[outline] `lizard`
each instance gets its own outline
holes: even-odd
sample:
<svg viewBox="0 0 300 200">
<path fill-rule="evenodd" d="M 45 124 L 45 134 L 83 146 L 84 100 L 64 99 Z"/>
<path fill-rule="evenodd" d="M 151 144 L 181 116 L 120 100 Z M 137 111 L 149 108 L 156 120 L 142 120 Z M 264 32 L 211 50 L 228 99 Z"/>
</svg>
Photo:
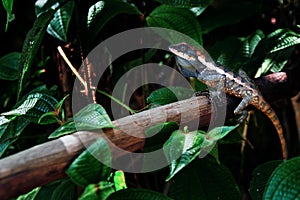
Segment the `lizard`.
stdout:
<svg viewBox="0 0 300 200">
<path fill-rule="evenodd" d="M 287 149 L 282 126 L 275 112 L 270 105 L 264 98 L 254 83 L 241 68 L 237 74 L 221 65 L 214 62 L 207 52 L 201 47 L 197 48 L 183 42 L 183 43 L 174 44 L 169 46 L 169 50 L 176 56 L 177 66 L 182 74 L 187 77 L 193 77 L 204 83 L 208 87 L 216 89 L 217 94 L 222 91 L 230 95 L 232 95 L 242 99 L 239 105 L 234 109 L 234 114 L 241 114 L 244 120 L 249 113 L 245 110 L 248 105 L 252 105 L 266 115 L 270 119 L 278 134 L 282 150 L 282 156 L 285 161 L 287 158 Z"/>
</svg>

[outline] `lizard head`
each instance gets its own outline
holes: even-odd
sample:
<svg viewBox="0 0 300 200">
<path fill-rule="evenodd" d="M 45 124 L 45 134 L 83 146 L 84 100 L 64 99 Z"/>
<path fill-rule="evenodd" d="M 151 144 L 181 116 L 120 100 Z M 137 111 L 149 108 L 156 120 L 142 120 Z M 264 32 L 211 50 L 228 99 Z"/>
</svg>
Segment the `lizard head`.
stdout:
<svg viewBox="0 0 300 200">
<path fill-rule="evenodd" d="M 189 77 L 195 77 L 196 73 L 197 74 L 195 66 L 195 64 L 193 64 L 197 62 L 197 53 L 195 49 L 193 47 L 186 43 L 181 43 L 177 44 L 174 44 L 169 46 L 169 50 L 174 54 L 176 55 L 176 59 L 178 66 L 179 69 L 182 74 Z"/>
<path fill-rule="evenodd" d="M 178 57 L 187 61 L 191 62 L 196 61 L 197 56 L 196 52 L 194 48 L 188 44 L 183 42 L 184 43 L 174 44 L 169 46 L 169 50 L 173 53 Z"/>
</svg>

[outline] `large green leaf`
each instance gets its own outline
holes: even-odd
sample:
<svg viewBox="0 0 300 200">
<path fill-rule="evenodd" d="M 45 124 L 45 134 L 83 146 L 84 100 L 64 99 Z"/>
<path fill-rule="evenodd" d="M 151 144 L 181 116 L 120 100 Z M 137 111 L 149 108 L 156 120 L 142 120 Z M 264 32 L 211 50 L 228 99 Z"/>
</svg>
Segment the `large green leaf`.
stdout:
<svg viewBox="0 0 300 200">
<path fill-rule="evenodd" d="M 94 41 L 93 40 L 99 33 L 109 20 L 116 16 L 120 14 L 141 14 L 139 10 L 135 7 L 132 5 L 121 0 L 106 0 L 101 2 L 103 2 L 100 6 L 98 2 L 91 6 L 89 11 L 87 23 L 88 31 L 89 38 L 91 38 L 90 41 Z"/>
<path fill-rule="evenodd" d="M 196 131 L 188 133 L 183 133 L 182 131 L 178 130 L 179 131 L 174 131 L 168 141 L 164 144 L 163 148 L 165 155 L 167 159 L 170 164 L 170 173 L 166 180 L 170 180 L 173 176 L 186 166 L 199 155 L 201 148 L 201 146 L 205 139 L 205 133 L 202 131 Z"/>
<path fill-rule="evenodd" d="M 217 141 L 221 139 L 227 135 L 227 134 L 238 126 L 225 126 L 223 127 L 216 127 L 206 134 L 205 132 L 200 130 L 187 133 L 179 130 L 178 131 L 174 131 L 168 141 L 164 144 L 163 149 L 168 162 L 170 163 L 170 173 L 166 180 L 169 180 L 176 174 L 190 163 L 203 151 L 211 150 Z M 213 152 L 213 154 L 217 156 L 216 152 Z"/>
<path fill-rule="evenodd" d="M 31 121 L 26 118 L 22 117 L 23 116 L 19 117 L 7 118 L 3 116 L 1 116 L 2 120 L 1 121 L 0 128 L 1 132 L 0 141 L 0 157 L 2 156 L 5 151 L 12 143 L 16 141 L 18 137 L 21 133 Z M 2 117 L 6 118 L 5 119 L 4 121 Z M 8 121 L 10 122 L 3 122 L 5 121 L 9 120 Z"/>
<path fill-rule="evenodd" d="M 74 200 L 76 196 L 76 185 L 69 179 L 65 179 L 67 180 L 62 180 L 60 184 L 54 189 L 52 194 L 51 199 L 60 200 Z M 43 199 L 45 199 L 44 197 Z"/>
<path fill-rule="evenodd" d="M 86 186 L 92 183 L 98 183 L 102 180 L 107 180 L 110 170 L 111 169 L 107 166 L 111 166 L 111 155 L 110 148 L 106 140 L 102 138 L 100 138 L 90 146 L 82 153 L 72 163 L 66 171 L 69 177 L 78 185 L 82 186 Z"/>
<path fill-rule="evenodd" d="M 145 189 L 130 188 L 128 189 L 120 190 L 116 192 L 111 194 L 107 199 L 108 200 L 170 200 L 172 199 L 160 193 L 153 191 Z"/>
<path fill-rule="evenodd" d="M 147 99 L 147 102 L 151 105 L 149 106 L 154 107 L 158 105 L 163 105 L 178 101 L 182 100 L 187 99 L 193 96 L 194 93 L 192 89 L 188 88 L 178 87 L 167 87 L 163 88 L 153 91 Z"/>
<path fill-rule="evenodd" d="M 20 72 L 19 64 L 21 55 L 19 52 L 12 52 L 0 58 L 0 79 L 7 80 L 17 80 Z"/>
<path fill-rule="evenodd" d="M 242 53 L 243 43 L 236 37 L 228 37 L 222 41 L 218 42 L 209 49 L 210 56 L 213 58 L 216 63 L 219 63 L 228 68 L 234 71 L 238 71 L 239 68 L 241 68 L 241 63 L 243 59 L 243 51 Z M 230 48 L 227 47 L 230 46 Z"/>
<path fill-rule="evenodd" d="M 57 138 L 65 135 L 73 133 L 77 131 L 74 120 L 72 119 L 68 119 L 68 121 L 67 121 L 58 128 L 53 132 L 51 134 L 48 138 L 51 139 Z"/>
<path fill-rule="evenodd" d="M 38 123 L 41 116 L 45 113 L 55 110 L 55 106 L 58 102 L 56 99 L 51 96 L 47 94 L 39 93 L 32 93 L 34 94 L 29 94 L 20 105 L 16 108 L 10 111 L 1 114 L 1 115 L 6 116 L 11 116 L 9 117 L 16 116 L 22 116 L 30 120 L 31 122 Z"/>
<path fill-rule="evenodd" d="M 36 20 L 33 26 L 26 36 L 23 47 L 20 61 L 19 66 L 20 64 L 21 73 L 18 84 L 18 99 L 20 98 L 22 93 L 24 89 L 28 83 L 30 77 L 31 67 L 35 59 L 36 55 L 38 51 L 47 27 L 51 19 L 53 18 L 54 10 L 50 10 L 40 15 Z"/>
<path fill-rule="evenodd" d="M 87 26 L 89 29 L 93 21 L 97 17 L 104 7 L 105 3 L 105 1 L 99 1 L 97 2 L 89 8 L 87 19 Z"/>
<path fill-rule="evenodd" d="M 47 28 L 47 32 L 54 37 L 62 41 L 67 42 L 67 34 L 72 15 L 74 8 L 74 1 L 70 1 L 66 3 L 62 6 L 62 7 L 58 9 L 54 15 L 54 17 L 51 21 Z"/>
<path fill-rule="evenodd" d="M 208 156 L 202 159 L 198 159 L 193 162 L 179 173 L 172 179 L 171 184 L 169 190 L 169 196 L 177 200 L 188 199 L 194 199 L 209 200 L 214 199 L 235 200 L 241 200 L 241 195 L 237 185 L 233 177 L 230 172 L 226 167 L 218 163 L 212 156 Z"/>
<path fill-rule="evenodd" d="M 164 31 L 162 37 L 167 40 L 171 43 L 187 42 L 191 44 L 196 43 L 192 41 L 185 41 L 188 39 L 184 35 L 186 35 L 193 39 L 201 45 L 202 43 L 202 31 L 199 23 L 194 14 L 189 10 L 184 8 L 180 8 L 166 5 L 161 5 L 153 10 L 150 14 L 146 19 L 148 26 L 165 28 L 175 30 L 183 34 L 184 34 L 183 37 L 179 37 L 179 34 L 173 35 L 171 31 L 167 36 Z"/>
<path fill-rule="evenodd" d="M 274 160 L 276 161 L 271 161 L 263 164 L 259 166 L 253 171 L 252 175 L 252 179 L 251 179 L 249 191 L 253 200 L 260 200 L 263 198 L 263 194 L 268 181 L 271 175 L 277 166 L 283 162 L 280 160 Z"/>
<path fill-rule="evenodd" d="M 81 109 L 78 113 L 76 113 L 72 119 L 69 119 L 52 133 L 48 138 L 52 138 L 51 139 L 59 137 L 81 130 L 81 131 L 88 130 L 95 130 L 105 128 L 114 128 L 114 126 L 105 110 L 101 105 L 97 104 L 90 104 L 85 107 Z"/>
<path fill-rule="evenodd" d="M 251 67 L 256 66 L 261 66 L 257 71 L 255 77 L 259 77 L 269 71 L 276 72 L 281 70 L 290 57 L 293 51 L 294 46 L 300 42 L 299 35 L 292 31 L 288 29 L 278 29 L 271 33 L 261 40 L 257 45 L 253 54 L 251 58 L 247 64 L 247 66 Z"/>
<path fill-rule="evenodd" d="M 95 130 L 105 128 L 113 128 L 115 127 L 112 123 L 108 115 L 105 110 L 101 105 L 97 104 L 90 104 L 85 107 L 75 114 L 73 118 L 75 123 L 76 128 L 78 131 L 85 130 Z"/>
<path fill-rule="evenodd" d="M 67 200 L 71 200 L 75 199 L 76 195 L 76 185 L 69 180 L 71 179 L 63 179 L 48 184 L 44 186 L 40 187 L 34 189 L 28 193 L 20 196 L 16 199 L 19 200 L 41 200 L 39 199 L 48 200 L 61 200 L 59 199 Z"/>
<path fill-rule="evenodd" d="M 255 49 L 261 40 L 266 37 L 265 36 L 264 33 L 260 30 L 256 30 L 255 33 L 252 34 L 244 38 L 241 38 L 242 43 L 243 41 L 242 53 L 245 58 L 251 58 L 255 50 Z"/>
<path fill-rule="evenodd" d="M 164 123 L 156 124 L 145 131 L 146 140 L 144 148 L 145 153 L 146 152 L 154 151 L 160 149 L 161 149 L 162 146 L 170 136 L 171 135 L 173 131 L 177 130 L 179 127 L 177 123 L 173 122 L 166 122 Z"/>
<path fill-rule="evenodd" d="M 213 129 L 206 134 L 206 139 L 209 140 L 217 141 L 225 137 L 230 132 L 239 126 L 240 125 L 235 125 L 237 126 L 225 126 L 217 127 Z"/>
<path fill-rule="evenodd" d="M 267 185 L 266 188 L 263 199 L 270 200 L 274 199 L 279 200 L 281 199 L 288 200 L 300 199 L 300 181 L 299 183 L 300 177 L 300 157 L 296 157 L 296 158 L 291 159 L 284 162 L 277 167 L 271 176 Z"/>
<path fill-rule="evenodd" d="M 50 89 L 46 89 L 45 86 L 42 86 L 32 90 L 30 94 L 27 95 L 15 105 L 13 110 L 3 113 L 0 116 L 0 156 L 2 155 L 9 145 L 11 145 L 18 137 L 27 125 L 31 122 L 38 123 L 39 119 L 43 114 L 54 110 L 56 105 L 59 102 L 53 97 L 56 89 L 56 86 Z"/>
<path fill-rule="evenodd" d="M 270 50 L 270 53 L 275 53 L 273 52 L 279 51 L 283 49 L 288 48 L 292 46 L 296 45 L 300 43 L 300 35 L 292 31 L 287 29 L 286 31 L 285 29 L 285 34 L 281 35 L 276 42 L 275 46 Z M 271 34 L 267 37 L 271 37 L 273 35 Z"/>
<path fill-rule="evenodd" d="M 282 50 L 267 54 L 261 66 L 257 71 L 255 77 L 260 77 L 260 76 L 265 74 L 270 71 L 273 72 L 277 72 L 282 70 L 294 51 L 294 47 L 288 47 L 290 48 L 282 49 Z"/>
<path fill-rule="evenodd" d="M 40 187 L 39 187 L 37 188 L 36 188 L 27 193 L 20 196 L 15 200 L 34 200 L 40 189 Z"/>
<path fill-rule="evenodd" d="M 13 13 L 12 12 L 13 4 L 14 0 L 2 0 L 3 7 L 5 8 L 7 15 L 7 17 L 5 30 L 6 32 L 8 28 L 8 24 L 15 19 L 15 17 Z"/>
<path fill-rule="evenodd" d="M 206 10 L 199 16 L 200 24 L 202 28 L 203 33 L 208 33 L 213 30 L 220 27 L 237 23 L 248 17 L 252 16 L 260 12 L 260 4 L 256 2 L 250 1 L 240 1 L 236 3 L 227 3 L 222 5 L 224 6 L 217 7 L 214 9 L 208 9 Z"/>
</svg>

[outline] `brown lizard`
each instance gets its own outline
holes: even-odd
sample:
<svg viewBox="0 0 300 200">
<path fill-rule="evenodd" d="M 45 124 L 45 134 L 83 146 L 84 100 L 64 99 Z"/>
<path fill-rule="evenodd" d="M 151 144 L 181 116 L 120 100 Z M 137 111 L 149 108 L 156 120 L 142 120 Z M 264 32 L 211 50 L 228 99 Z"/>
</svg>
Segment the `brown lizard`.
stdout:
<svg viewBox="0 0 300 200">
<path fill-rule="evenodd" d="M 184 76 L 196 78 L 208 86 L 208 87 L 216 89 L 217 94 L 222 91 L 228 94 L 233 95 L 243 99 L 234 111 L 235 114 L 241 114 L 244 119 L 247 115 L 246 107 L 250 104 L 260 110 L 271 120 L 277 131 L 280 141 L 282 150 L 282 154 L 284 161 L 287 157 L 287 151 L 285 139 L 283 133 L 283 129 L 277 116 L 273 109 L 271 108 L 270 104 L 266 102 L 262 95 L 253 82 L 247 75 L 244 71 L 240 69 L 238 75 L 220 65 L 215 63 L 211 58 L 207 52 L 202 48 L 196 48 L 186 43 L 180 43 L 178 44 L 170 45 L 169 50 L 176 55 L 177 64 L 180 71 Z"/>
</svg>

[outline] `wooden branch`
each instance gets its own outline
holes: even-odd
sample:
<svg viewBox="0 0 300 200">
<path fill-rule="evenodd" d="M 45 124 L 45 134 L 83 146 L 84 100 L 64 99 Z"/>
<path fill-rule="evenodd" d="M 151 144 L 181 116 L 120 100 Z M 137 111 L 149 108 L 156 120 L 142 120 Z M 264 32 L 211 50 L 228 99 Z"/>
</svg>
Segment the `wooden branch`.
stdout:
<svg viewBox="0 0 300 200">
<path fill-rule="evenodd" d="M 36 187 L 41 186 L 65 176 L 64 170 L 87 146 L 82 144 L 90 144 L 101 135 L 95 132 L 89 132 L 81 131 L 37 146 L 0 160 L 0 199 L 5 200 L 27 192 Z M 111 129 L 105 130 L 105 137 L 122 149 L 132 152 L 142 149 L 144 145 L 144 131 L 148 128 L 156 124 L 168 121 L 173 121 L 184 125 L 195 120 L 199 123 L 199 127 L 207 126 L 210 121 L 212 107 L 207 97 L 200 96 L 152 109 L 133 115 L 119 119 L 113 122 L 120 130 L 115 130 Z M 286 92 L 277 92 L 280 87 L 283 91 L 290 90 L 293 82 L 288 80 L 288 73 L 281 72 L 258 79 L 256 82 L 268 100 L 275 100 L 271 94 L 275 94 L 276 98 L 283 98 L 282 93 L 286 96 Z M 232 110 L 238 103 L 234 97 L 228 97 L 228 110 Z M 128 133 L 135 133 L 135 137 L 127 134 Z M 293 91 L 290 95 L 294 94 Z"/>
<path fill-rule="evenodd" d="M 4 200 L 27 192 L 36 187 L 41 186 L 65 176 L 64 171 L 69 164 L 73 160 L 85 149 L 85 145 L 94 141 L 100 135 L 95 132 L 85 132 L 81 131 L 74 134 L 65 136 L 60 138 L 37 146 L 0 160 L 0 199 Z M 210 114 L 211 107 L 206 97 L 197 97 L 193 98 L 152 109 L 130 116 L 128 116 L 113 122 L 120 130 L 109 129 L 105 131 L 105 136 L 120 148 L 132 152 L 143 148 L 144 144 L 144 131 L 155 124 L 167 121 L 173 121 L 184 124 L 196 119 L 198 122 L 201 115 L 200 122 L 202 126 L 209 123 L 211 112 Z M 125 133 L 134 133 L 135 137 L 131 136 Z"/>
</svg>

